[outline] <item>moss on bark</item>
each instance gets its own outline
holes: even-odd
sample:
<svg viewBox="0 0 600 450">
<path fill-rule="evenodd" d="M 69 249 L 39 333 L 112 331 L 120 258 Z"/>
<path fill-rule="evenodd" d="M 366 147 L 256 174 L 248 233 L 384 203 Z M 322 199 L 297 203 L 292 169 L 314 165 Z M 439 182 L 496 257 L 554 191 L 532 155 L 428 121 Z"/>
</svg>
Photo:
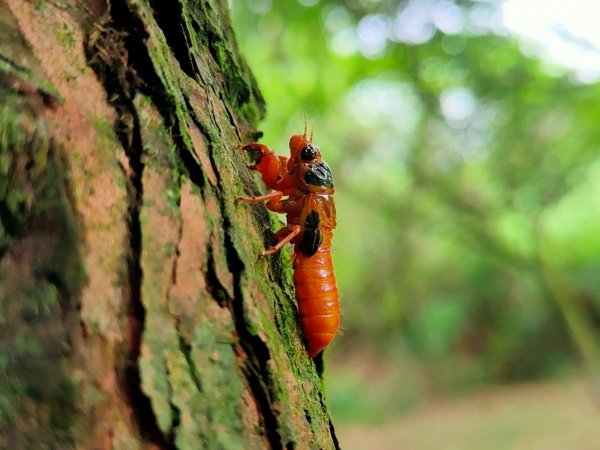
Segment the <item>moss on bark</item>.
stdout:
<svg viewBox="0 0 600 450">
<path fill-rule="evenodd" d="M 84 280 L 84 271 L 77 243 L 79 239 L 78 220 L 68 197 L 69 185 L 66 163 L 61 150 L 49 135 L 47 122 L 40 112 L 44 107 L 42 96 L 32 92 L 25 96 L 14 91 L 15 77 L 3 71 L 0 86 L 0 309 L 0 404 L 0 446 L 35 447 L 39 436 L 44 436 L 48 447 L 57 447 L 74 442 L 71 430 L 76 418 L 75 387 L 69 367 L 69 360 L 72 350 L 70 336 L 76 326 L 73 318 L 76 313 L 72 299 L 78 295 Z"/>
<path fill-rule="evenodd" d="M 238 144 L 250 140 L 256 120 L 265 112 L 262 99 L 251 74 L 237 50 L 224 1 L 180 1 L 168 5 L 150 0 L 66 2 L 64 8 L 7 0 L 0 13 L 8 15 L 28 52 L 22 72 L 28 74 L 27 90 L 6 82 L 1 92 L 0 135 L 0 291 L 7 293 L 0 312 L 12 322 L 0 330 L 13 345 L 0 354 L 0 368 L 9 380 L 0 398 L 5 427 L 23 422 L 26 412 L 37 418 L 26 433 L 21 427 L 4 439 L 9 443 L 36 438 L 47 447 L 70 446 L 81 448 L 333 448 L 338 447 L 324 401 L 322 382 L 313 362 L 305 357 L 289 275 L 289 258 L 257 259 L 271 236 L 271 219 L 264 208 L 236 204 L 238 196 L 258 192 Z M 55 86 L 61 102 L 52 103 L 37 86 Z M 0 39 L 0 54 L 4 54 L 11 42 Z M 52 378 L 52 383 L 39 383 L 42 372 Z M 21 369 L 32 375 L 19 380 Z"/>
</svg>

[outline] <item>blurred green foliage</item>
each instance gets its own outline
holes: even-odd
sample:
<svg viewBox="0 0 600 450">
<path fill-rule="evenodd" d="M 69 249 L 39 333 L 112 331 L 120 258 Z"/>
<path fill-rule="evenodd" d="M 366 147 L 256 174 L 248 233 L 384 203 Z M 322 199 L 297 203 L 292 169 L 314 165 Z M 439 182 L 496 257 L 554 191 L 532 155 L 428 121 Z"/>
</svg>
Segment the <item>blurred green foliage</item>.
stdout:
<svg viewBox="0 0 600 450">
<path fill-rule="evenodd" d="M 523 54 L 516 39 L 502 30 L 495 2 L 324 0 L 273 1 L 269 0 L 233 0 L 232 7 L 238 40 L 266 98 L 268 114 L 261 128 L 265 133 L 263 142 L 285 154 L 289 136 L 302 130 L 304 113 L 314 127 L 316 143 L 335 172 L 338 219 L 333 251 L 342 295 L 344 335 L 333 344 L 333 360 L 342 362 L 355 351 L 385 360 L 416 360 L 425 383 L 438 389 L 459 389 L 482 383 L 534 378 L 560 372 L 576 361 L 577 349 L 593 371 L 600 367 L 594 326 L 600 322 L 600 125 L 600 85 L 576 84 L 568 73 Z"/>
</svg>

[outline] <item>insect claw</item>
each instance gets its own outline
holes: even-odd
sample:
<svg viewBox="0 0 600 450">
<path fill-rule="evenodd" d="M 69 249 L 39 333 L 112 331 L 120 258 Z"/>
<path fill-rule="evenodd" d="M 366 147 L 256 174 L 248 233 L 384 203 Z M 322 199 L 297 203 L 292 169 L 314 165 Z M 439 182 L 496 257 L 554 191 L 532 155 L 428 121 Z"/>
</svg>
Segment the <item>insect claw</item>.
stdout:
<svg viewBox="0 0 600 450">
<path fill-rule="evenodd" d="M 272 255 L 276 253 L 281 249 L 277 247 L 271 247 L 267 249 L 260 253 L 260 257 L 262 258 L 266 258 L 268 256 Z"/>
<path fill-rule="evenodd" d="M 248 197 L 240 196 L 242 197 L 237 197 L 235 200 L 236 204 L 243 203 L 248 203 L 252 204 L 256 203 L 255 199 L 252 197 Z"/>
</svg>

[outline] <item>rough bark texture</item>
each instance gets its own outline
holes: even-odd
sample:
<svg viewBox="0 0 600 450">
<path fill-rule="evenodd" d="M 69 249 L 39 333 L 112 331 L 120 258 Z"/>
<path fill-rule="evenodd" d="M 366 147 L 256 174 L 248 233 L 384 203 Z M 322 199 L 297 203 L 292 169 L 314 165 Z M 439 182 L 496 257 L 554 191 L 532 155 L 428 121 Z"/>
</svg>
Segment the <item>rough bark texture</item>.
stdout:
<svg viewBox="0 0 600 450">
<path fill-rule="evenodd" d="M 53 0 L 0 0 L 0 444 L 1 448 L 166 449 L 338 448 L 335 436 L 324 402 L 321 379 L 313 362 L 307 359 L 299 331 L 286 255 L 261 261 L 257 256 L 272 237 L 271 220 L 262 206 L 236 205 L 235 197 L 258 193 L 255 182 L 237 145 L 252 139 L 252 126 L 262 114 L 262 98 L 234 42 L 226 4 L 217 0 Z"/>
</svg>

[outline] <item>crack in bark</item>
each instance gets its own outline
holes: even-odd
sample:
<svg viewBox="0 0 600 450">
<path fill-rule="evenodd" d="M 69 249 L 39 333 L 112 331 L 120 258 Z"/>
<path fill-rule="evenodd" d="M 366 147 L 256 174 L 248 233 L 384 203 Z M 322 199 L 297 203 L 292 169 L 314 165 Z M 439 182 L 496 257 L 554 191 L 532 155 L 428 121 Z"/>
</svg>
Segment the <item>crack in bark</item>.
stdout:
<svg viewBox="0 0 600 450">
<path fill-rule="evenodd" d="M 163 449 L 174 448 L 173 442 L 160 431 L 150 400 L 141 389 L 141 377 L 138 362 L 145 321 L 146 311 L 142 301 L 141 287 L 143 274 L 141 266 L 142 240 L 140 213 L 143 200 L 143 180 L 144 163 L 142 159 L 143 147 L 140 122 L 133 101 L 136 92 L 142 89 L 143 82 L 133 68 L 140 62 L 139 47 L 143 47 L 146 36 L 141 19 L 131 12 L 124 0 L 115 0 L 109 3 L 107 11 L 88 37 L 86 44 L 86 54 L 89 64 L 105 87 L 109 101 L 115 109 L 117 113 L 114 129 L 122 144 L 129 162 L 127 191 L 128 213 L 127 221 L 129 237 L 128 276 L 128 326 L 130 330 L 128 346 L 128 359 L 123 376 L 125 393 L 133 410 L 133 414 L 141 435 L 150 442 Z M 131 59 L 135 53 L 136 61 Z"/>
<path fill-rule="evenodd" d="M 30 72 L 32 71 L 28 68 L 19 64 L 10 58 L 0 53 L 0 60 L 3 61 L 11 66 L 15 69 L 19 71 L 28 74 L 32 73 Z"/>
<path fill-rule="evenodd" d="M 229 269 L 234 279 L 234 298 L 230 297 L 218 279 L 214 265 L 214 260 L 211 247 L 208 248 L 209 254 L 207 272 L 207 288 L 215 300 L 223 307 L 227 307 L 231 312 L 237 334 L 240 338 L 240 345 L 236 347 L 244 363 L 242 370 L 259 409 L 262 426 L 270 446 L 274 450 L 282 449 L 282 437 L 279 432 L 277 419 L 272 399 L 276 395 L 269 389 L 273 384 L 267 364 L 271 358 L 268 347 L 260 337 L 251 334 L 247 328 L 243 303 L 243 296 L 241 288 L 241 275 L 245 267 L 230 239 L 231 225 L 228 219 L 224 217 L 225 241 L 226 255 Z M 188 351 L 186 355 L 186 360 L 190 356 Z M 198 379 L 199 390 L 201 385 Z M 286 448 L 290 445 L 286 443 Z"/>
<path fill-rule="evenodd" d="M 210 294 L 220 307 L 225 308 L 232 301 L 227 291 L 219 279 L 217 275 L 214 257 L 214 253 L 212 247 L 208 245 L 207 249 L 208 253 L 206 270 L 205 275 L 206 286 Z"/>
<path fill-rule="evenodd" d="M 171 292 L 172 287 L 177 284 L 177 273 L 179 261 L 180 254 L 180 250 L 181 242 L 183 234 L 183 219 L 179 216 L 179 224 L 177 232 L 177 239 L 175 247 L 175 255 L 172 266 L 171 277 L 171 282 L 167 290 L 167 301 L 170 302 Z M 179 194 L 176 204 L 179 210 L 181 206 L 181 197 Z M 181 189 L 181 183 L 179 177 L 177 180 L 178 188 Z"/>
<path fill-rule="evenodd" d="M 193 148 L 189 148 L 185 141 L 179 132 L 179 125 L 177 120 L 172 120 L 170 124 L 168 125 L 171 131 L 171 135 L 178 151 L 178 155 L 182 162 L 192 183 L 199 187 L 202 193 L 206 183 L 204 174 L 200 162 L 195 157 Z M 165 119 L 165 123 L 170 123 L 164 115 Z"/>
<path fill-rule="evenodd" d="M 322 390 L 319 390 L 319 401 L 323 410 L 327 414 L 330 433 L 334 446 L 334 450 L 341 450 L 339 442 L 336 435 L 334 426 L 331 417 L 327 411 L 327 406 L 323 394 Z"/>
<path fill-rule="evenodd" d="M 235 105 L 242 105 L 247 104 L 252 101 L 253 97 L 257 99 L 257 104 L 262 107 L 262 97 L 258 89 L 252 89 L 247 80 L 241 75 L 249 70 L 241 64 L 241 62 L 232 51 L 232 47 L 236 48 L 236 42 L 228 42 L 227 37 L 222 34 L 222 30 L 215 27 L 215 23 L 205 19 L 201 24 L 197 15 L 192 15 L 192 26 L 203 36 L 205 36 L 205 43 L 212 58 L 218 67 L 223 68 L 223 82 L 227 98 Z M 217 13 L 207 10 L 213 6 L 208 2 L 198 2 L 197 6 L 200 13 L 199 16 L 205 18 L 209 18 Z M 230 26 L 230 24 L 222 21 L 220 26 Z M 261 114 L 264 115 L 264 105 Z M 231 48 L 227 43 L 231 44 Z"/>
<path fill-rule="evenodd" d="M 235 131 L 237 136 L 240 143 L 242 143 L 242 137 L 239 130 L 237 122 L 233 113 L 231 110 L 230 106 L 224 97 L 225 96 L 221 93 L 219 97 L 223 104 L 228 117 L 229 121 L 231 125 Z"/>
<path fill-rule="evenodd" d="M 184 338 L 180 329 L 181 326 L 179 320 L 176 321 L 176 326 L 179 348 L 183 355 L 190 369 L 189 372 L 193 382 L 198 392 L 202 392 L 203 389 L 200 375 L 191 354 L 191 346 Z"/>
<path fill-rule="evenodd" d="M 233 274 L 235 298 L 229 300 L 229 305 L 237 332 L 240 338 L 241 347 L 245 355 L 244 362 L 245 374 L 249 386 L 256 400 L 259 409 L 267 439 L 272 449 L 277 450 L 282 449 L 282 437 L 279 432 L 278 421 L 276 416 L 272 399 L 274 396 L 269 387 L 273 385 L 270 372 L 268 366 L 268 362 L 271 358 L 268 347 L 259 336 L 253 335 L 247 328 L 244 310 L 243 299 L 244 298 L 241 285 L 241 275 L 244 269 L 244 265 L 239 256 L 231 239 L 231 223 L 226 216 L 224 220 L 226 254 L 230 272 Z"/>
<path fill-rule="evenodd" d="M 319 353 L 316 357 L 312 359 L 315 365 L 315 369 L 318 375 L 321 380 L 323 379 L 324 369 L 324 363 L 323 352 Z"/>
<path fill-rule="evenodd" d="M 335 450 L 341 450 L 341 448 L 338 440 L 336 434 L 335 429 L 330 416 L 329 419 L 329 426 L 330 434 L 332 438 Z"/>
<path fill-rule="evenodd" d="M 172 415 L 172 419 L 170 429 L 167 440 L 175 446 L 177 431 L 181 421 L 181 410 L 173 401 L 173 387 L 171 381 L 170 372 L 168 371 L 168 367 L 165 360 L 164 364 L 167 369 L 168 397 Z M 169 305 L 171 300 L 171 290 L 177 283 L 177 275 L 180 253 L 180 247 L 183 234 L 183 220 L 180 216 L 175 249 L 175 255 L 172 266 L 171 273 L 171 282 L 168 287 L 166 295 L 167 301 L 167 305 Z M 178 317 L 170 313 L 174 321 L 174 325 L 177 332 L 177 336 L 178 340 L 181 340 Z M 181 196 L 177 197 L 177 207 L 180 208 Z M 180 188 L 180 180 L 178 177 L 177 182 Z"/>
<path fill-rule="evenodd" d="M 158 0 L 149 0 L 149 4 L 154 11 L 154 17 L 158 25 L 161 29 L 169 46 L 172 51 L 173 56 L 177 59 L 182 70 L 192 79 L 196 79 L 196 75 L 200 71 L 190 53 L 189 37 L 186 31 L 185 22 L 182 22 L 183 12 L 182 6 L 179 0 L 173 0 L 169 2 Z"/>
<path fill-rule="evenodd" d="M 176 448 L 175 444 L 175 440 L 178 428 L 181 422 L 181 411 L 179 407 L 173 402 L 173 386 L 171 382 L 170 371 L 169 373 L 167 362 L 163 358 L 163 363 L 167 369 L 167 377 L 169 404 L 171 411 L 171 423 L 169 432 L 167 437 L 173 448 Z"/>
<path fill-rule="evenodd" d="M 44 105 L 54 111 L 58 107 L 59 101 L 54 95 L 32 84 L 14 73 L 7 72 L 4 70 L 0 69 L 0 83 L 7 86 L 10 89 L 22 95 L 32 99 L 39 98 Z M 0 60 L 4 60 L 6 58 L 0 56 Z"/>
<path fill-rule="evenodd" d="M 186 95 L 184 98 L 187 109 L 190 111 L 190 116 L 193 122 L 198 128 L 202 134 L 202 135 L 206 137 L 206 151 L 208 155 L 212 170 L 216 177 L 218 185 L 220 183 L 221 179 L 217 164 L 214 158 L 214 150 L 213 141 L 218 138 L 214 134 L 197 116 L 191 103 L 189 98 Z M 211 104 L 211 111 L 213 109 Z"/>
</svg>

